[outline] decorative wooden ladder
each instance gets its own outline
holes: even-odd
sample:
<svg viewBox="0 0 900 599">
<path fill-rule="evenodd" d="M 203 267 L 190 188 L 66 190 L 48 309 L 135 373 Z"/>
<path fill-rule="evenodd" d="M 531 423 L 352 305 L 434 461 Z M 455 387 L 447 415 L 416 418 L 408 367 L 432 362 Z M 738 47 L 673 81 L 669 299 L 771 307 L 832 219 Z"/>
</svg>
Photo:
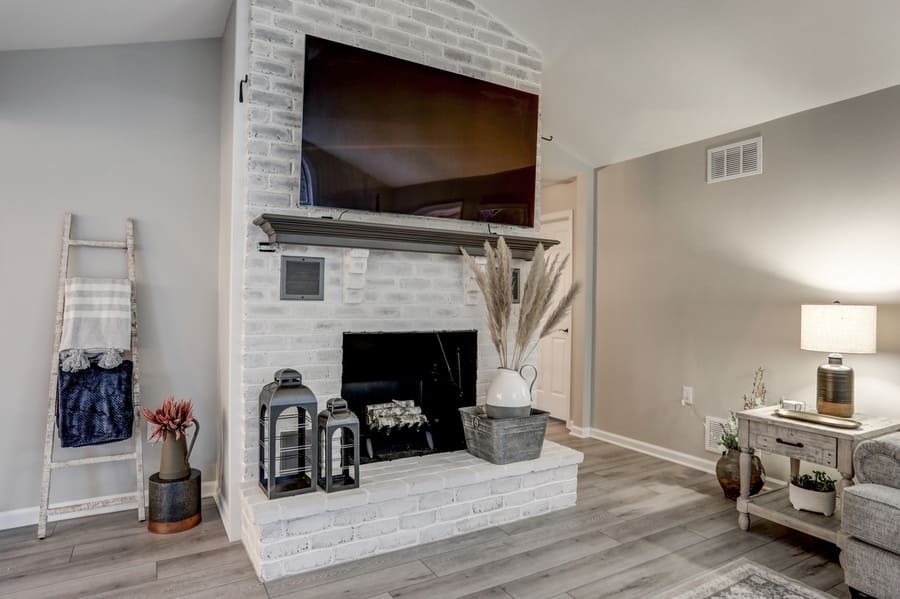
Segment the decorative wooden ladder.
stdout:
<svg viewBox="0 0 900 599">
<path fill-rule="evenodd" d="M 71 239 L 72 214 L 66 213 L 64 221 L 58 279 L 57 304 L 53 352 L 51 357 L 49 391 L 49 405 L 47 418 L 38 526 L 38 539 L 46 538 L 48 517 L 85 511 L 128 503 L 137 500 L 138 521 L 145 521 L 145 500 L 142 449 L 143 433 L 140 396 L 139 358 L 137 326 L 133 219 L 126 219 L 126 241 L 98 241 Z M 57 429 L 57 384 L 65 298 L 65 285 L 68 274 L 69 250 L 73 247 L 87 247 L 122 250 L 126 250 L 128 278 L 131 283 L 131 300 L 132 322 L 131 332 L 132 388 L 135 415 L 132 433 L 135 445 L 133 452 L 58 461 L 52 460 Z M 54 469 L 130 460 L 134 460 L 137 486 L 134 496 L 126 495 L 106 499 L 54 506 L 49 505 L 51 476 Z"/>
</svg>

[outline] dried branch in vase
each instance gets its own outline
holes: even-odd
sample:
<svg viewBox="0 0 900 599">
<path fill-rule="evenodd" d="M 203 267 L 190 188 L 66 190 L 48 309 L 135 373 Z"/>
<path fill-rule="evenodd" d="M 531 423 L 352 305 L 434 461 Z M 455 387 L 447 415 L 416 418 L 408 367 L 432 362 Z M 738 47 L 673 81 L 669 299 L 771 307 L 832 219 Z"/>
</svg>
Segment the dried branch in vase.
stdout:
<svg viewBox="0 0 900 599">
<path fill-rule="evenodd" d="M 744 406 L 744 410 L 760 407 L 766 405 L 766 397 L 767 391 L 765 383 L 763 379 L 764 375 L 764 369 L 761 365 L 755 372 L 751 394 L 743 396 Z"/>
<path fill-rule="evenodd" d="M 538 244 L 523 290 L 514 341 L 510 348 L 510 332 L 512 317 L 512 256 L 504 238 L 499 237 L 496 250 L 485 241 L 486 264 L 483 271 L 472 257 L 461 247 L 462 252 L 485 299 L 491 339 L 500 359 L 500 367 L 519 370 L 535 347 L 538 341 L 554 331 L 570 310 L 579 289 L 578 283 L 574 283 L 561 297 L 555 307 L 550 308 L 559 289 L 560 280 L 569 258 L 547 260 L 543 246 Z"/>
</svg>

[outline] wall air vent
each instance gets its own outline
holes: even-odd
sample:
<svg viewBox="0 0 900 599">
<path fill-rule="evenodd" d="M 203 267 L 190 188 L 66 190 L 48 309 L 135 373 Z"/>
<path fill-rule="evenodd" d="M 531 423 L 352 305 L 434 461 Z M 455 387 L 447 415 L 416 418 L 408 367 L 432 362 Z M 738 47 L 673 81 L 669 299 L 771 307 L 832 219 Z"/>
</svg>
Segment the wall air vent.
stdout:
<svg viewBox="0 0 900 599">
<path fill-rule="evenodd" d="M 707 149 L 707 183 L 713 183 L 762 173 L 762 137 L 754 138 L 714 148 Z"/>
<path fill-rule="evenodd" d="M 722 450 L 719 444 L 721 436 L 724 431 L 725 427 L 728 423 L 730 419 L 707 416 L 705 419 L 705 450 L 715 453 L 720 454 Z"/>
<path fill-rule="evenodd" d="M 302 300 L 307 301 L 324 299 L 324 258 L 315 257 L 282 256 L 281 271 L 281 283 L 280 300 Z"/>
</svg>

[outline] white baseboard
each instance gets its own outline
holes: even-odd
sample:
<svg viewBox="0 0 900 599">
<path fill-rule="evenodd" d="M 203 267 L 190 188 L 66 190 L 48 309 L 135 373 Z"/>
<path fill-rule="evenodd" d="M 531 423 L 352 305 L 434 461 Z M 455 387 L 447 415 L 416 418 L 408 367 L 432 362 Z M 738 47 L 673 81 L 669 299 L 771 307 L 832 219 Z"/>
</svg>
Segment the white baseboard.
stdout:
<svg viewBox="0 0 900 599">
<path fill-rule="evenodd" d="M 34 506 L 0 512 L 0 530 L 15 528 L 37 524 L 39 511 L 38 506 Z M 136 502 L 121 504 L 77 512 L 63 514 L 53 517 L 52 521 L 66 520 L 81 517 L 136 509 Z M 54 507 L 75 505 L 89 501 L 98 501 L 123 498 L 134 493 L 124 493 L 116 495 L 54 503 Z M 217 496 L 218 486 L 216 481 L 203 481 L 201 488 L 202 498 L 213 497 Z M 145 506 L 149 496 L 149 491 L 145 491 Z"/>
<path fill-rule="evenodd" d="M 588 427 L 580 427 L 570 423 L 567 426 L 571 435 L 580 438 L 591 438 L 611 443 L 626 448 L 708 473 L 715 474 L 716 461 L 700 458 L 620 435 Z M 766 485 L 780 487 L 788 486 L 785 481 L 766 475 Z"/>
<path fill-rule="evenodd" d="M 701 471 L 706 473 L 715 474 L 715 461 L 702 458 L 624 436 L 590 427 L 577 427 L 573 425 L 569 427 L 572 435 L 581 438 L 591 438 L 606 442 Z"/>
<path fill-rule="evenodd" d="M 231 525 L 231 505 L 226 499 L 220 486 L 214 494 L 214 500 L 222 520 L 229 542 L 237 541 L 241 539 L 241 532 L 240 527 L 235 531 Z M 236 509 L 240 509 L 239 498 L 235 505 Z"/>
<path fill-rule="evenodd" d="M 590 431 L 590 427 L 581 427 L 576 425 L 571 421 L 567 423 L 567 428 L 572 436 L 583 439 L 589 437 L 588 431 Z"/>
</svg>

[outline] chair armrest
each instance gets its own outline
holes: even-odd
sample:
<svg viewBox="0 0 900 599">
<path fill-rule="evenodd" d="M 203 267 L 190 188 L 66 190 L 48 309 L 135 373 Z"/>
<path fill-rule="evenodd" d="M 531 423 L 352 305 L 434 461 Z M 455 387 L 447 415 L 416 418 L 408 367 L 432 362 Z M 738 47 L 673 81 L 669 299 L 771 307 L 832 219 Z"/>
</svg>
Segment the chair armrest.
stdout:
<svg viewBox="0 0 900 599">
<path fill-rule="evenodd" d="M 855 473 L 859 483 L 873 483 L 900 489 L 900 433 L 893 433 L 875 439 L 871 439 L 860 443 L 854 453 L 854 463 Z"/>
</svg>

